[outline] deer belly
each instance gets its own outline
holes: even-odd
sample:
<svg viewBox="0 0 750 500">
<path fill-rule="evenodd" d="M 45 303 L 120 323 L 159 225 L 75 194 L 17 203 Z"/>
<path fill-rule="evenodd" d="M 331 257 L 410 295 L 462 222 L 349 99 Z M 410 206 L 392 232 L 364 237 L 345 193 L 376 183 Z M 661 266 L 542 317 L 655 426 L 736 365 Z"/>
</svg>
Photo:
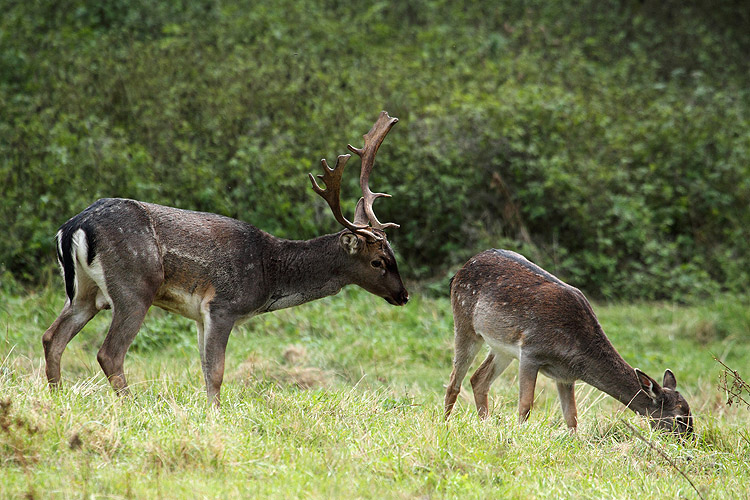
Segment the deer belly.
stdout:
<svg viewBox="0 0 750 500">
<path fill-rule="evenodd" d="M 194 320 L 198 320 L 203 316 L 204 308 L 213 296 L 213 289 L 205 290 L 200 291 L 196 290 L 192 292 L 178 288 L 168 288 L 160 290 L 153 304 L 161 308 Z"/>
<path fill-rule="evenodd" d="M 484 340 L 493 352 L 504 357 L 509 356 L 520 360 L 521 352 L 521 341 L 520 337 L 515 337 L 511 336 L 507 337 L 485 334 L 480 331 L 476 331 Z"/>
<path fill-rule="evenodd" d="M 539 371 L 544 375 L 557 381 L 569 383 L 575 382 L 578 378 L 573 372 L 573 371 L 561 365 L 549 364 L 544 364 L 540 366 Z"/>
</svg>

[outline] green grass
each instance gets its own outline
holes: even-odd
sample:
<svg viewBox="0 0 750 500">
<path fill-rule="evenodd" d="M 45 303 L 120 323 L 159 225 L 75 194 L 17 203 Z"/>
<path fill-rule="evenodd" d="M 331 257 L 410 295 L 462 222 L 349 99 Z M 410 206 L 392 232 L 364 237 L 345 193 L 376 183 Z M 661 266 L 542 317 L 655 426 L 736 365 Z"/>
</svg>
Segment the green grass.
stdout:
<svg viewBox="0 0 750 500">
<path fill-rule="evenodd" d="M 750 409 L 726 403 L 726 395 L 716 387 L 722 367 L 712 359 L 712 353 L 748 378 L 750 309 L 743 300 L 723 296 L 710 304 L 682 307 L 668 304 L 594 305 L 606 332 L 626 360 L 658 378 L 667 366 L 673 370 L 697 417 L 697 440 L 685 443 L 650 431 L 646 423 L 610 398 L 582 383 L 577 389 L 580 421 L 578 435 L 569 435 L 564 427 L 553 384 L 543 376 L 538 380 L 536 405 L 527 425 L 516 424 L 516 363 L 500 377 L 491 390 L 492 417 L 479 422 L 467 388 L 447 425 L 442 419 L 443 386 L 451 370 L 452 324 L 448 300 L 416 296 L 405 308 L 396 308 L 355 288 L 304 306 L 258 317 L 237 329 L 230 340 L 221 411 L 207 412 L 193 325 L 185 319 L 153 310 L 125 362 L 134 398 L 120 401 L 111 391 L 95 360 L 109 321 L 103 312 L 70 344 L 63 358 L 64 390 L 51 395 L 46 386 L 40 336 L 62 307 L 62 292 L 57 287 L 19 294 L 4 293 L 0 304 L 0 498 L 688 498 L 699 496 L 663 455 L 633 434 L 630 424 L 682 469 L 705 498 L 750 498 Z"/>
</svg>

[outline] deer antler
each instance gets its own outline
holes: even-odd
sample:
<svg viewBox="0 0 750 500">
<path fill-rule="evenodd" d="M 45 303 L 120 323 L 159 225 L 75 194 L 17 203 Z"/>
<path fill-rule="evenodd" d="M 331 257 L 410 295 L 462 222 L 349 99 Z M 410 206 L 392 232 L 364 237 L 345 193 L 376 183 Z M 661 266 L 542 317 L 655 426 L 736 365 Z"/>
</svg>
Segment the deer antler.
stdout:
<svg viewBox="0 0 750 500">
<path fill-rule="evenodd" d="M 372 227 L 383 230 L 390 227 L 400 227 L 398 224 L 392 223 L 381 224 L 374 213 L 372 205 L 375 199 L 382 197 L 391 197 L 391 195 L 386 193 L 376 193 L 372 192 L 369 186 L 369 178 L 373 167 L 375 156 L 380 145 L 391 128 L 398 122 L 398 118 L 390 117 L 386 111 L 382 111 L 378 119 L 369 132 L 363 136 L 365 143 L 363 148 L 356 148 L 349 144 L 348 149 L 361 157 L 361 164 L 360 185 L 362 190 L 364 201 L 363 207 Z"/>
<path fill-rule="evenodd" d="M 376 239 L 380 239 L 375 234 L 368 230 L 368 226 L 355 224 L 346 219 L 342 213 L 340 201 L 340 192 L 342 176 L 345 165 L 351 155 L 338 155 L 335 167 L 332 170 L 328 165 L 326 159 L 321 159 L 321 164 L 323 168 L 323 174 L 318 176 L 325 184 L 326 188 L 324 189 L 319 186 L 310 172 L 308 175 L 312 184 L 313 190 L 326 200 L 336 220 L 343 226 L 353 232 L 362 234 Z"/>
<path fill-rule="evenodd" d="M 308 174 L 312 184 L 313 190 L 326 200 L 336 220 L 343 226 L 353 232 L 358 233 L 376 240 L 381 240 L 381 236 L 370 230 L 368 220 L 372 228 L 383 230 L 389 227 L 400 227 L 394 223 L 383 224 L 379 222 L 374 213 L 372 206 L 374 200 L 380 197 L 391 197 L 390 194 L 372 192 L 369 187 L 369 177 L 372 170 L 375 156 L 387 133 L 399 119 L 389 116 L 387 112 L 383 111 L 369 132 L 363 136 L 365 140 L 365 145 L 361 150 L 349 144 L 347 148 L 361 157 L 361 165 L 360 184 L 363 195 L 357 205 L 354 224 L 346 219 L 342 213 L 340 201 L 340 192 L 342 176 L 345 164 L 352 155 L 339 155 L 335 166 L 332 170 L 325 159 L 320 160 L 323 167 L 323 174 L 318 176 L 325 184 L 325 190 L 319 186 L 312 174 Z"/>
</svg>

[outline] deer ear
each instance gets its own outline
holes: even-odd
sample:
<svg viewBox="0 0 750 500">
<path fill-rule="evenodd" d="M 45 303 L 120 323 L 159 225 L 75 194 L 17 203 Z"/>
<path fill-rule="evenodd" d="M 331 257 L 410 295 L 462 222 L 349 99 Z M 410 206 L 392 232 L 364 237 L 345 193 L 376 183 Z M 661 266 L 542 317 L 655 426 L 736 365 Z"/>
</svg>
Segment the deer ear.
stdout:
<svg viewBox="0 0 750 500">
<path fill-rule="evenodd" d="M 655 401 L 661 393 L 662 389 L 657 382 L 645 373 L 637 368 L 634 369 L 642 390 L 644 391 L 649 398 Z"/>
<path fill-rule="evenodd" d="M 675 390 L 676 386 L 676 378 L 671 370 L 667 369 L 664 374 L 662 386 L 665 388 L 672 390 Z"/>
<path fill-rule="evenodd" d="M 362 243 L 359 237 L 354 233 L 347 231 L 341 234 L 339 241 L 340 246 L 350 255 L 355 255 L 359 251 L 362 246 Z"/>
</svg>

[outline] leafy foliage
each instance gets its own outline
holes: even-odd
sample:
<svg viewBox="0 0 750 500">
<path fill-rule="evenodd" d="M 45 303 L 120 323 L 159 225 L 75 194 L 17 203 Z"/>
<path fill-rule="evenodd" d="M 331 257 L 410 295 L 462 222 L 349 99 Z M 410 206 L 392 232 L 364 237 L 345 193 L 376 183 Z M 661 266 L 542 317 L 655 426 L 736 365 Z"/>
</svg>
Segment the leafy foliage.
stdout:
<svg viewBox="0 0 750 500">
<path fill-rule="evenodd" d="M 9 2 L 0 21 L 0 218 L 6 228 L 0 246 L 0 265 L 20 280 L 38 280 L 53 262 L 55 228 L 100 196 L 122 196 L 239 217 L 281 237 L 306 238 L 337 229 L 324 204 L 310 190 L 304 174 L 318 169 L 318 159 L 343 153 L 346 142 L 356 145 L 382 108 L 401 119 L 379 154 L 374 186 L 395 196 L 378 202 L 378 213 L 403 225 L 390 236 L 412 279 L 446 275 L 475 251 L 491 246 L 513 247 L 593 296 L 687 299 L 721 290 L 742 291 L 748 281 L 750 209 L 750 105 L 749 84 L 750 20 L 741 2 L 586 1 L 573 5 L 536 1 L 491 3 L 432 0 L 390 3 L 290 0 L 268 3 L 185 0 L 178 2 L 44 0 L 36 2 Z M 356 198 L 356 176 L 350 175 L 344 192 L 350 211 Z"/>
</svg>

